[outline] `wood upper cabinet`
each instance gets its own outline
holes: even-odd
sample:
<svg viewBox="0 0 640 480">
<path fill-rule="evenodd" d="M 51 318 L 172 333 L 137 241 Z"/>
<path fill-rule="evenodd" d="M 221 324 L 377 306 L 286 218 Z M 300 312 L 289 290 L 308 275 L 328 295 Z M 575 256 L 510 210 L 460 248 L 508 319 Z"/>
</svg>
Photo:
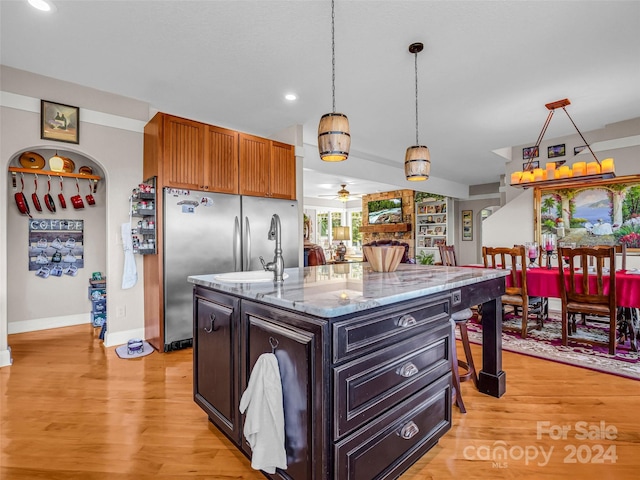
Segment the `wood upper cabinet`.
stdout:
<svg viewBox="0 0 640 480">
<path fill-rule="evenodd" d="M 290 199 L 296 199 L 295 172 L 295 155 L 293 146 L 242 133 L 239 136 L 240 176 L 240 184 L 239 193 L 244 195 Z"/>
<path fill-rule="evenodd" d="M 161 165 L 164 185 L 179 188 L 200 190 L 204 188 L 205 140 L 205 124 L 165 114 L 163 121 L 163 156 Z"/>
<path fill-rule="evenodd" d="M 271 155 L 270 186 L 271 196 L 275 198 L 292 199 L 296 199 L 296 172 L 295 155 L 294 146 L 287 144 L 271 141 Z"/>
<path fill-rule="evenodd" d="M 207 126 L 205 147 L 204 178 L 205 189 L 222 193 L 236 194 L 239 192 L 238 187 L 238 132 L 214 126 Z"/>
<path fill-rule="evenodd" d="M 296 171 L 294 146 L 162 113 L 158 113 L 145 125 L 144 150 L 144 178 L 157 176 L 159 189 L 166 186 L 175 188 L 288 199 L 296 199 Z"/>
</svg>

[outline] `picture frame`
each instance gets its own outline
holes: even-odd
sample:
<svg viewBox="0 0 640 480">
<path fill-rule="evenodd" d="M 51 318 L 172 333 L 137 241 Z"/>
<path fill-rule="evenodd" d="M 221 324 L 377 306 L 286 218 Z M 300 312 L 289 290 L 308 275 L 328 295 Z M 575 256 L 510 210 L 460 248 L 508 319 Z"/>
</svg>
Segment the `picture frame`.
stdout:
<svg viewBox="0 0 640 480">
<path fill-rule="evenodd" d="M 583 145 L 575 147 L 574 148 L 574 156 L 578 154 L 587 148 L 587 145 Z"/>
<path fill-rule="evenodd" d="M 565 144 L 558 144 L 560 145 L 549 146 L 548 149 L 548 158 L 554 158 L 561 157 L 566 155 Z"/>
<path fill-rule="evenodd" d="M 580 245 L 615 245 L 626 244 L 627 254 L 640 254 L 640 245 L 634 235 L 624 233 L 625 228 L 631 231 L 640 225 L 640 207 L 635 200 L 640 196 L 640 174 L 597 180 L 582 180 L 578 176 L 572 184 L 557 186 L 552 185 L 534 188 L 534 240 L 541 243 L 543 234 L 556 234 L 559 241 L 571 242 Z M 563 208 L 570 200 L 573 206 L 570 210 Z M 614 225 L 620 226 L 614 230 Z"/>
<path fill-rule="evenodd" d="M 438 239 L 434 239 L 433 246 L 435 247 L 442 246 L 446 245 L 446 239 L 442 238 L 436 238 Z"/>
<path fill-rule="evenodd" d="M 539 157 L 539 147 L 535 146 L 530 146 L 532 147 L 527 147 L 523 148 L 523 159 L 527 160 L 533 158 Z"/>
<path fill-rule="evenodd" d="M 462 241 L 473 241 L 473 210 L 461 210 L 462 236 Z"/>
<path fill-rule="evenodd" d="M 72 106 L 45 100 L 41 100 L 41 139 L 52 140 L 69 143 L 79 144 L 80 116 L 79 107 Z"/>
<path fill-rule="evenodd" d="M 536 161 L 532 161 L 523 163 L 523 171 L 525 171 L 532 170 L 536 168 L 540 168 L 539 166 L 539 162 L 537 159 Z"/>
</svg>

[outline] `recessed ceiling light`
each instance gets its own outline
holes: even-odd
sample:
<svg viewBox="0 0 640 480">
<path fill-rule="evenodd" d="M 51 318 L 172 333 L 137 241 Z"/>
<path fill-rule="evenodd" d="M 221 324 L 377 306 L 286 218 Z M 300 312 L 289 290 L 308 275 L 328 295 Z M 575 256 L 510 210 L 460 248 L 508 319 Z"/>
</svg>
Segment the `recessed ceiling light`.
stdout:
<svg viewBox="0 0 640 480">
<path fill-rule="evenodd" d="M 297 97 L 296 95 L 292 93 L 289 93 L 285 95 L 285 99 L 291 101 L 293 101 L 297 99 Z"/>
<path fill-rule="evenodd" d="M 52 12 L 56 10 L 55 6 L 52 1 L 48 0 L 28 0 L 28 3 L 33 7 L 41 11 L 48 12 Z"/>
</svg>

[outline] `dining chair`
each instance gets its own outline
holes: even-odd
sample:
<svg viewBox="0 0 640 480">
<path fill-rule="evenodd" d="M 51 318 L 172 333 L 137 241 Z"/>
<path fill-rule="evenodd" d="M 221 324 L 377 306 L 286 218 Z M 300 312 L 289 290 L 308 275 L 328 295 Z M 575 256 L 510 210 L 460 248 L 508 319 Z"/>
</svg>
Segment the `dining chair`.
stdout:
<svg viewBox="0 0 640 480">
<path fill-rule="evenodd" d="M 461 341 L 465 355 L 465 361 L 458 358 L 455 338 L 452 342 L 451 368 L 456 392 L 455 402 L 462 413 L 466 413 L 466 409 L 464 405 L 461 392 L 460 383 L 465 381 L 472 380 L 477 389 L 478 383 L 478 379 L 473 360 L 468 334 L 467 323 L 475 314 L 471 307 L 466 309 L 452 314 L 451 318 L 459 329 Z M 438 245 L 442 265 L 447 266 L 457 266 L 457 263 L 454 245 Z M 464 369 L 464 373 L 460 373 L 460 368 Z"/>
<path fill-rule="evenodd" d="M 455 245 L 438 245 L 441 262 L 443 266 L 457 266 L 457 262 L 455 250 Z"/>
<path fill-rule="evenodd" d="M 614 246 L 596 246 L 592 247 L 567 248 L 559 246 L 559 255 L 566 262 L 559 262 L 562 310 L 562 343 L 565 347 L 568 343 L 568 337 L 578 333 L 574 319 L 576 314 L 581 314 L 607 318 L 609 329 L 607 341 L 580 338 L 581 342 L 592 344 L 607 344 L 610 356 L 615 354 L 617 340 L 616 321 L 617 317 L 616 298 L 616 250 Z M 605 294 L 605 287 L 608 283 L 608 290 Z"/>
<path fill-rule="evenodd" d="M 522 338 L 526 338 L 528 333 L 530 315 L 535 315 L 537 329 L 543 328 L 545 317 L 548 313 L 548 303 L 544 297 L 529 297 L 527 290 L 526 271 L 527 259 L 526 248 L 522 245 L 517 245 L 511 248 L 505 247 L 483 247 L 482 251 L 485 268 L 501 268 L 509 271 L 505 295 L 502 296 L 503 318 L 505 314 L 504 306 L 512 306 L 513 314 L 521 316 L 522 321 L 520 329 L 515 329 L 503 325 L 503 329 L 520 331 Z"/>
</svg>

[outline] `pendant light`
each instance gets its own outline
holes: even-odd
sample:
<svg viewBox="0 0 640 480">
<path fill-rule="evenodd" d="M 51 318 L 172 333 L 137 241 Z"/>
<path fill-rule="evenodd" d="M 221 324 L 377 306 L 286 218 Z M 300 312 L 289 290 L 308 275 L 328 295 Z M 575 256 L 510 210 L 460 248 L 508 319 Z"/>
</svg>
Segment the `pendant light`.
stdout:
<svg viewBox="0 0 640 480">
<path fill-rule="evenodd" d="M 331 23 L 332 53 L 332 90 L 333 106 L 332 113 L 327 113 L 321 117 L 318 129 L 318 145 L 320 157 L 323 161 L 332 162 L 344 161 L 348 158 L 350 146 L 350 140 L 349 125 L 347 116 L 341 113 L 336 113 L 335 104 L 335 26 L 334 0 L 332 0 L 331 5 L 332 10 Z"/>
<path fill-rule="evenodd" d="M 415 81 L 416 123 L 416 145 L 407 148 L 404 165 L 405 169 L 405 176 L 408 181 L 421 181 L 428 180 L 430 173 L 430 153 L 428 147 L 419 144 L 418 135 L 418 86 L 417 63 L 417 54 L 423 50 L 423 43 L 414 43 L 409 46 L 409 52 L 414 54 L 415 62 Z"/>
</svg>

